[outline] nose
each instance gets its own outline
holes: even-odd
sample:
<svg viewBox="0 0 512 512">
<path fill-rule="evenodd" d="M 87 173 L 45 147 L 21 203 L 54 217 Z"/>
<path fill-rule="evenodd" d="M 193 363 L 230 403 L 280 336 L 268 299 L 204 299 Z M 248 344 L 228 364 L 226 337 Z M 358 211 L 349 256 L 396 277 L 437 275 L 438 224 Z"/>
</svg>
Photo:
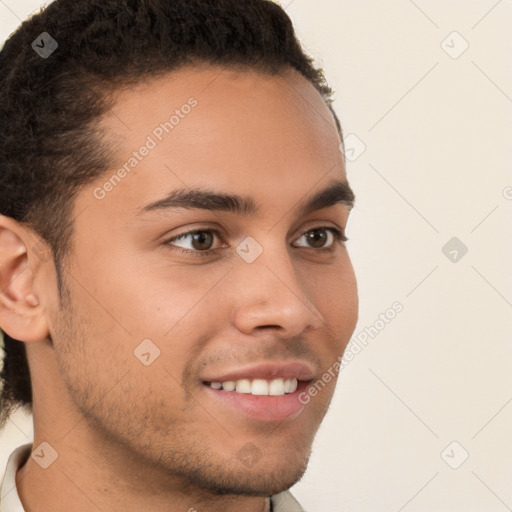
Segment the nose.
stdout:
<svg viewBox="0 0 512 512">
<path fill-rule="evenodd" d="M 276 334 L 284 338 L 299 336 L 306 331 L 315 330 L 326 324 L 322 315 L 308 297 L 308 289 L 307 284 L 296 268 L 287 251 L 285 246 L 272 250 L 267 247 L 255 261 L 249 263 L 242 259 L 238 261 L 230 276 L 230 289 L 234 290 L 233 305 L 233 322 L 240 331 L 247 334 L 252 334 L 257 330 L 273 328 Z"/>
</svg>

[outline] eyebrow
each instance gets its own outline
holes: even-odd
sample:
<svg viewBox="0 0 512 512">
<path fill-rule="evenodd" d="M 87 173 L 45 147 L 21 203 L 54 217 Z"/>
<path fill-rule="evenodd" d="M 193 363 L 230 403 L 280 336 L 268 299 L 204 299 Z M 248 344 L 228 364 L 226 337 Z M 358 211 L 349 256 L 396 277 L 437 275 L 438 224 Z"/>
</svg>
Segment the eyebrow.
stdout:
<svg viewBox="0 0 512 512">
<path fill-rule="evenodd" d="M 176 189 L 165 197 L 142 207 L 137 210 L 136 215 L 140 215 L 146 212 L 152 212 L 177 208 L 211 210 L 229 212 L 244 216 L 257 216 L 261 211 L 252 197 L 221 193 L 202 187 Z M 355 195 L 347 181 L 333 181 L 325 188 L 299 202 L 297 209 L 300 215 L 306 215 L 314 211 L 340 204 L 348 205 L 349 211 L 354 207 Z"/>
</svg>

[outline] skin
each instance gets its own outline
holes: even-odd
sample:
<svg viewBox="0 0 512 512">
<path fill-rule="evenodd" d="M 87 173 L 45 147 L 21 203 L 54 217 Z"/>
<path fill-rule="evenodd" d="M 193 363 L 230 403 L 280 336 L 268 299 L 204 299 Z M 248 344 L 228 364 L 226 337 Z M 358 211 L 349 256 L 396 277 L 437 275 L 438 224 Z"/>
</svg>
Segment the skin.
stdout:
<svg viewBox="0 0 512 512">
<path fill-rule="evenodd" d="M 1 327 L 11 336 L 26 342 L 33 388 L 34 448 L 47 441 L 59 457 L 45 470 L 30 457 L 15 477 L 19 493 L 26 511 L 159 511 L 180 510 L 263 512 L 266 497 L 289 488 L 304 475 L 315 435 L 332 399 L 336 379 L 332 379 L 307 405 L 297 417 L 277 422 L 258 421 L 234 412 L 209 399 L 200 378 L 207 371 L 214 374 L 243 364 L 298 359 L 310 360 L 318 379 L 342 354 L 356 326 L 358 311 L 357 283 L 346 245 L 328 239 L 325 244 L 338 244 L 332 254 L 321 253 L 301 235 L 324 225 L 346 229 L 350 211 L 343 203 L 299 217 L 296 204 L 336 179 L 347 179 L 335 122 L 319 94 L 307 80 L 291 69 L 277 76 L 205 66 L 184 69 L 119 93 L 114 111 L 100 120 L 109 137 L 117 141 L 119 168 L 146 142 L 147 135 L 193 95 L 199 104 L 101 201 L 92 194 L 118 167 L 80 191 L 74 205 L 75 227 L 72 250 L 64 265 L 65 301 L 60 305 L 54 262 L 41 260 L 33 247 L 39 240 L 32 231 L 0 215 Z M 252 196 L 261 210 L 260 217 L 199 210 L 176 210 L 137 216 L 137 208 L 163 197 L 177 187 L 207 185 L 219 191 Z M 190 229 L 220 229 L 210 245 L 219 250 L 215 255 L 195 257 L 178 251 L 196 249 L 191 237 L 174 242 L 176 251 L 165 241 Z M 249 235 L 263 247 L 263 252 L 251 265 L 238 256 L 234 248 Z M 160 349 L 160 356 L 147 367 L 132 352 L 148 337 Z M 236 454 L 251 442 L 261 458 L 250 468 Z"/>
</svg>

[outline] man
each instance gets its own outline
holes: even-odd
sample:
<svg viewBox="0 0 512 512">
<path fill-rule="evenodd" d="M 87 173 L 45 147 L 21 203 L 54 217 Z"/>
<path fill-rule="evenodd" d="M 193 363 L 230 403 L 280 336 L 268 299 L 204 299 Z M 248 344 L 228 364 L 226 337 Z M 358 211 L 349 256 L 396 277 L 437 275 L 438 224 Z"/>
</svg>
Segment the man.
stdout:
<svg viewBox="0 0 512 512">
<path fill-rule="evenodd" d="M 57 0 L 22 25 L 8 40 L 0 54 L 0 159 L 0 325 L 5 334 L 3 423 L 19 404 L 33 412 L 35 441 L 11 453 L 2 488 L 0 511 L 196 511 L 293 512 L 303 510 L 288 490 L 304 475 L 315 435 L 332 399 L 337 374 L 331 371 L 355 329 L 358 311 L 357 284 L 347 250 L 345 232 L 354 196 L 346 178 L 340 125 L 331 107 L 330 90 L 296 40 L 290 20 L 279 6 L 267 0 Z"/>
</svg>

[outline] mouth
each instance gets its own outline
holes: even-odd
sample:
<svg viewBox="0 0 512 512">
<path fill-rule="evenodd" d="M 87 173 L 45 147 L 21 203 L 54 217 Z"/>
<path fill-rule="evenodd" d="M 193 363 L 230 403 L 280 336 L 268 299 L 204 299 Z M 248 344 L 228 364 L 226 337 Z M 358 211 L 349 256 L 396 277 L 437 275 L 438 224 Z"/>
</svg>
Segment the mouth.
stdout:
<svg viewBox="0 0 512 512">
<path fill-rule="evenodd" d="M 256 379 L 243 379 L 220 382 L 204 382 L 202 383 L 216 390 L 220 390 L 245 394 L 250 394 L 254 396 L 280 396 L 293 393 L 297 390 L 298 384 L 298 380 L 294 378 L 289 379 L 280 378 L 272 380 Z"/>
<path fill-rule="evenodd" d="M 308 366 L 296 364 L 278 365 L 266 364 L 233 371 L 214 378 L 209 378 L 202 381 L 203 387 L 212 404 L 220 408 L 225 412 L 232 413 L 246 420 L 248 419 L 270 422 L 296 419 L 303 411 L 306 405 L 298 399 L 300 394 L 308 388 L 314 377 L 314 371 Z"/>
</svg>

